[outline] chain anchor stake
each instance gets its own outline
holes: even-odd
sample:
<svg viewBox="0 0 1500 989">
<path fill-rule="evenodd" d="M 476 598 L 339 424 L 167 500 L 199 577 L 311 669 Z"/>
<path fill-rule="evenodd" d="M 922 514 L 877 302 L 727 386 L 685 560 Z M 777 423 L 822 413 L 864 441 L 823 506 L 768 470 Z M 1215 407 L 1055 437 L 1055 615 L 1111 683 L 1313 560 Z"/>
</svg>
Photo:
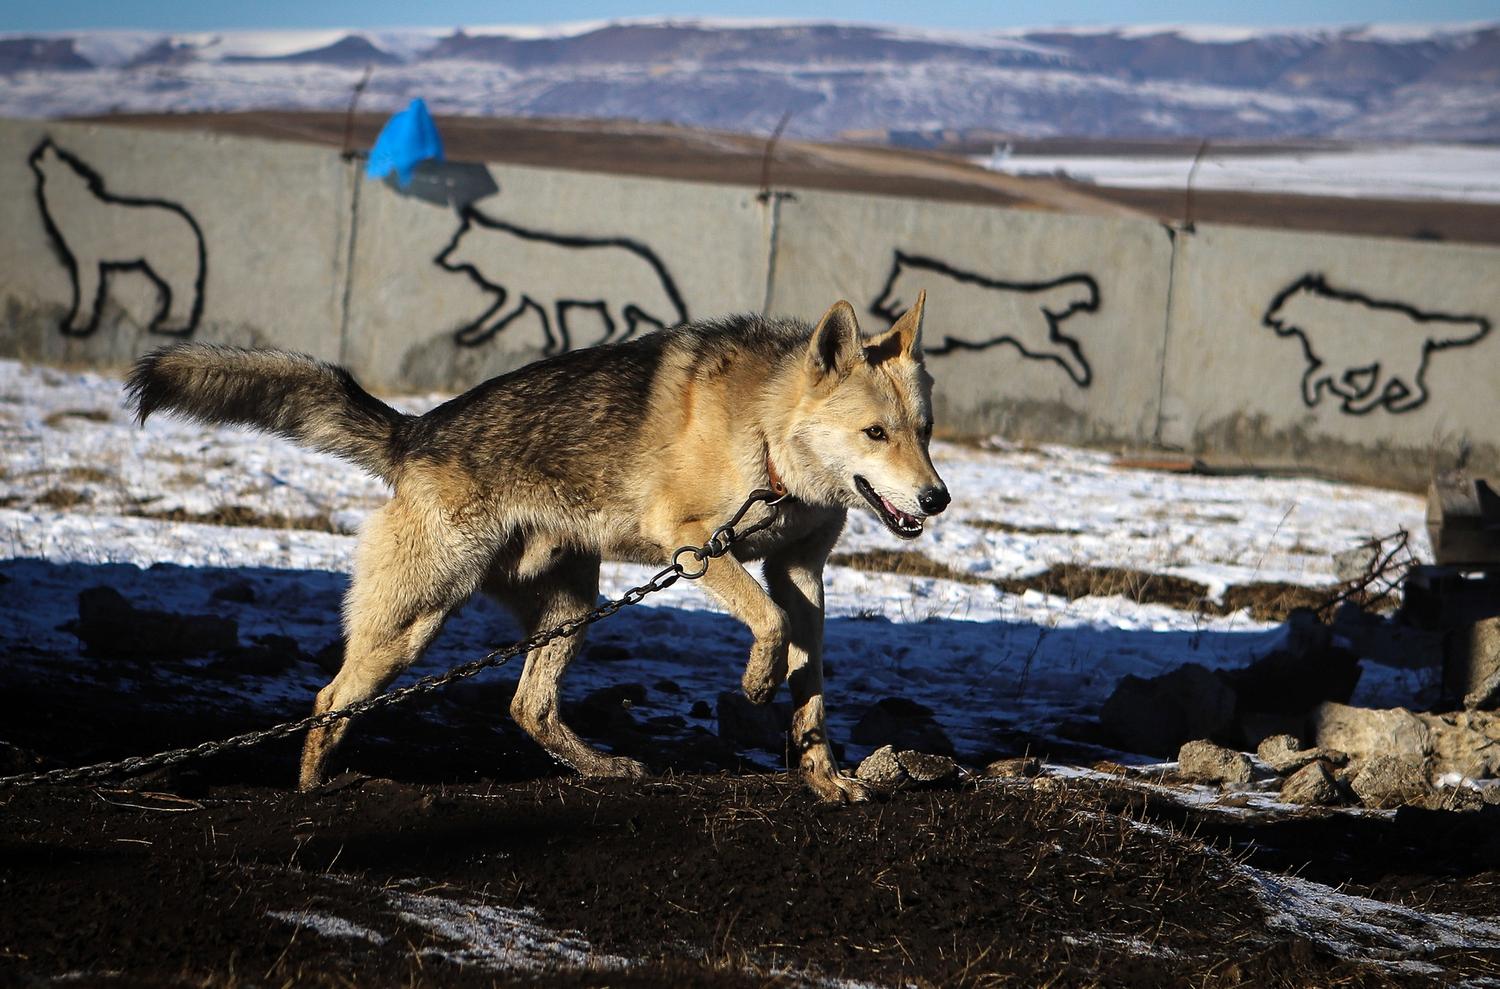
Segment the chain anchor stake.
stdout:
<svg viewBox="0 0 1500 989">
<path fill-rule="evenodd" d="M 120 775 L 133 775 L 234 749 L 242 749 L 348 719 L 375 708 L 390 707 L 504 664 L 514 657 L 575 633 L 675 584 L 679 579 L 696 580 L 706 575 L 710 562 L 728 553 L 734 544 L 771 527 L 780 515 L 778 506 L 788 496 L 764 488 L 752 492 L 729 521 L 715 529 L 703 546 L 683 546 L 673 553 L 670 563 L 644 583 L 552 629 L 494 649 L 477 659 L 453 668 L 443 674 L 427 676 L 410 685 L 384 693 L 348 707 L 193 746 L 76 767 L 63 767 L 42 772 L 0 777 L 0 788 L 53 784 L 78 784 Z M 764 504 L 767 516 L 741 531 L 736 528 L 755 504 Z M 696 565 L 682 563 L 683 556 L 690 556 Z"/>
</svg>

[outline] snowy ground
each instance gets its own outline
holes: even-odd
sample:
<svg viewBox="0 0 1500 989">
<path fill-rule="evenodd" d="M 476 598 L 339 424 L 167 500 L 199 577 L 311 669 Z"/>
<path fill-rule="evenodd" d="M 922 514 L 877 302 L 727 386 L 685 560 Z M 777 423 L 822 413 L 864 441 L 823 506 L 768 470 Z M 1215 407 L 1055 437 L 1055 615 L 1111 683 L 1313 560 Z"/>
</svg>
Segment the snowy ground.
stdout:
<svg viewBox="0 0 1500 989">
<path fill-rule="evenodd" d="M 76 616 L 79 589 L 109 583 L 137 605 L 185 613 L 218 612 L 238 619 L 242 636 L 290 634 L 309 654 L 338 637 L 338 602 L 359 521 L 385 497 L 382 485 L 346 464 L 247 431 L 205 428 L 160 416 L 138 429 L 126 414 L 117 378 L 6 363 L 0 362 L 0 567 L 11 579 L 0 621 L 0 646 L 24 643 L 48 653 L 77 653 L 76 639 L 58 627 Z M 1214 667 L 1241 666 L 1272 648 L 1283 632 L 1243 613 L 1209 616 L 1112 597 L 1063 598 L 1002 592 L 994 585 L 831 568 L 827 577 L 830 722 L 834 737 L 847 738 L 853 722 L 874 700 L 900 696 L 932 707 L 961 754 L 986 752 L 1008 731 L 1050 735 L 1064 721 L 1092 715 L 1123 674 L 1155 675 L 1191 661 Z M 915 548 L 961 572 L 987 578 L 1022 577 L 1065 562 L 1120 566 L 1192 578 L 1214 590 L 1259 580 L 1318 586 L 1334 582 L 1330 555 L 1369 536 L 1407 527 L 1425 554 L 1421 500 L 1410 495 L 1311 480 L 1202 477 L 1117 467 L 1108 454 L 1056 447 L 984 449 L 937 443 L 934 456 L 956 499 Z M 597 627 L 567 683 L 570 696 L 626 681 L 651 686 L 649 714 L 688 717 L 691 705 L 738 686 L 749 635 L 695 587 L 679 585 Z M 478 599 L 454 618 L 416 672 L 439 672 L 516 635 L 517 629 L 497 607 Z M 309 662 L 285 676 L 247 677 L 225 689 L 300 709 L 327 677 Z M 1382 706 L 1410 699 L 1416 674 L 1367 665 L 1355 702 Z M 894 549 L 898 543 L 871 517 L 854 516 L 839 551 Z M 650 573 L 645 568 L 607 563 L 603 591 L 612 597 Z M 148 517 L 190 518 L 228 512 L 252 513 L 267 525 L 219 525 Z M 240 580 L 260 591 L 249 603 L 216 599 L 212 592 Z M 427 396 L 398 403 L 417 411 L 437 400 Z"/>
<path fill-rule="evenodd" d="M 1238 154 L 1231 150 L 1210 148 L 1191 180 L 1195 189 L 1397 199 L 1433 199 L 1490 203 L 1500 202 L 1500 148 L 1461 145 L 1415 144 L 1380 146 L 1333 151 L 1303 151 L 1274 154 Z M 1002 152 L 973 159 L 990 169 L 1014 175 L 1051 175 L 1063 173 L 1076 180 L 1104 186 L 1135 188 L 1187 188 L 1194 161 L 1193 155 L 1012 155 Z"/>
</svg>

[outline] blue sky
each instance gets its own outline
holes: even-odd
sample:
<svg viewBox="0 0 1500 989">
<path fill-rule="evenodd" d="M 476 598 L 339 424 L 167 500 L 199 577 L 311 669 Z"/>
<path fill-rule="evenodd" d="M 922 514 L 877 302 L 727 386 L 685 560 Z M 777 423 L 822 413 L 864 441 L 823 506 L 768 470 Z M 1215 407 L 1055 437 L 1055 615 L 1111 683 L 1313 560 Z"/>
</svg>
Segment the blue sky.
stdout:
<svg viewBox="0 0 1500 989">
<path fill-rule="evenodd" d="M 1500 0 L 1364 0 L 1190 0 L 1131 2 L 1127 0 L 1013 0 L 1009 2 L 853 0 L 838 3 L 809 0 L 764 0 L 756 4 L 723 0 L 551 0 L 545 4 L 468 0 L 418 4 L 396 0 L 331 0 L 324 2 L 269 0 L 256 3 L 205 3 L 201 0 L 0 0 L 0 31 L 122 27 L 185 31 L 244 28 L 449 26 L 465 24 L 536 23 L 648 15 L 735 17 L 786 17 L 847 20 L 949 28 L 1015 27 L 1032 25 L 1181 23 L 1286 26 L 1379 22 L 1434 23 L 1500 19 Z"/>
</svg>

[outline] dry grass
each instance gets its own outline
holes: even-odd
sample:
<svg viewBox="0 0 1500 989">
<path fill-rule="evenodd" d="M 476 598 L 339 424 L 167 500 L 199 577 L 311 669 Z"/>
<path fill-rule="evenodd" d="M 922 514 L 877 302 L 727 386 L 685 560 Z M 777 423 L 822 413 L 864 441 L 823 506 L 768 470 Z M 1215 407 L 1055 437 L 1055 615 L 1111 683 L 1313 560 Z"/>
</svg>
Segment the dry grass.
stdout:
<svg viewBox="0 0 1500 989">
<path fill-rule="evenodd" d="M 53 487 L 47 490 L 32 500 L 32 504 L 36 506 L 59 509 L 71 508 L 92 502 L 92 496 L 89 492 L 66 488 Z"/>
<path fill-rule="evenodd" d="M 79 419 L 91 422 L 101 423 L 110 421 L 112 417 L 109 412 L 102 410 L 61 410 L 50 414 L 45 418 L 44 423 L 47 427 L 56 428 L 71 419 Z"/>
<path fill-rule="evenodd" d="M 1061 528 L 1041 525 L 1033 526 L 988 519 L 979 519 L 968 522 L 974 527 L 982 530 L 1025 535 L 1075 535 L 1080 534 L 1081 530 L 1069 528 Z"/>
<path fill-rule="evenodd" d="M 161 521 L 239 527 L 253 527 L 328 532 L 338 534 L 343 531 L 335 526 L 329 514 L 325 512 L 310 516 L 294 516 L 266 513 L 241 505 L 221 505 L 208 512 L 192 512 L 179 508 L 160 510 L 144 510 L 139 507 L 128 513 L 137 517 Z"/>
<path fill-rule="evenodd" d="M 1328 602 L 1335 589 L 1266 582 L 1230 586 L 1220 602 L 1212 599 L 1206 585 L 1181 577 L 1127 568 L 1061 564 L 1031 577 L 991 579 L 960 571 L 913 550 L 878 549 L 865 551 L 833 554 L 828 562 L 861 570 L 907 576 L 950 580 L 972 585 L 990 584 L 1006 592 L 1019 595 L 1031 590 L 1068 599 L 1120 596 L 1140 604 L 1156 604 L 1208 615 L 1227 615 L 1246 608 L 1259 621 L 1284 621 L 1295 608 L 1316 608 Z"/>
</svg>

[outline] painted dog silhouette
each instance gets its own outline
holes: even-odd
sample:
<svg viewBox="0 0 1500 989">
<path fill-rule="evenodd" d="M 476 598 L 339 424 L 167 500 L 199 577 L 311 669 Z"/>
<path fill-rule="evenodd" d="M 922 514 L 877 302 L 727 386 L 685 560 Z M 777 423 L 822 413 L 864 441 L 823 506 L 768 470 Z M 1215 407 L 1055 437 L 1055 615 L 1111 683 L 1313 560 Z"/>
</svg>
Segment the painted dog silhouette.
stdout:
<svg viewBox="0 0 1500 989">
<path fill-rule="evenodd" d="M 603 333 L 585 345 L 630 339 L 644 327 L 666 328 L 688 320 L 686 308 L 675 284 L 661 260 L 645 245 L 623 238 L 600 238 L 554 234 L 523 228 L 466 207 L 459 229 L 434 262 L 444 269 L 465 274 L 497 299 L 480 317 L 455 333 L 458 344 L 472 347 L 490 339 L 528 312 L 537 315 L 543 332 L 545 354 L 561 353 L 576 348 L 574 321 L 581 312 L 592 312 Z"/>
<path fill-rule="evenodd" d="M 1310 273 L 1276 294 L 1261 321 L 1281 336 L 1297 336 L 1308 364 L 1301 383 L 1303 400 L 1309 408 L 1318 405 L 1325 391 L 1340 399 L 1342 412 L 1361 416 L 1383 406 L 1391 413 L 1405 413 L 1421 406 L 1430 398 L 1425 378 L 1431 355 L 1436 351 L 1473 345 L 1490 333 L 1490 320 L 1480 316 L 1425 312 L 1403 302 L 1380 300 L 1329 286 L 1322 275 Z"/>
<path fill-rule="evenodd" d="M 101 176 L 75 155 L 55 145 L 49 137 L 31 152 L 28 162 L 36 178 L 35 190 L 44 225 L 72 279 L 73 301 L 60 329 L 67 335 L 88 336 L 98 328 L 112 272 L 138 269 L 154 283 L 158 293 L 158 308 L 148 325 L 150 332 L 178 336 L 190 335 L 198 325 L 203 311 L 206 253 L 202 231 L 184 207 L 164 200 L 111 195 Z"/>
<path fill-rule="evenodd" d="M 952 315 L 964 332 L 948 332 L 939 344 L 926 346 L 926 354 L 945 354 L 957 349 L 980 350 L 1008 343 L 1028 359 L 1053 362 L 1062 368 L 1079 387 L 1089 387 L 1093 372 L 1078 339 L 1063 332 L 1061 324 L 1078 312 L 1096 312 L 1101 297 L 1097 283 L 1088 274 L 1074 274 L 1043 282 L 1011 282 L 957 269 L 939 260 L 897 251 L 885 286 L 869 311 L 893 322 L 913 302 L 919 289 L 925 289 L 936 307 Z M 983 314 L 977 322 L 972 314 Z"/>
</svg>

